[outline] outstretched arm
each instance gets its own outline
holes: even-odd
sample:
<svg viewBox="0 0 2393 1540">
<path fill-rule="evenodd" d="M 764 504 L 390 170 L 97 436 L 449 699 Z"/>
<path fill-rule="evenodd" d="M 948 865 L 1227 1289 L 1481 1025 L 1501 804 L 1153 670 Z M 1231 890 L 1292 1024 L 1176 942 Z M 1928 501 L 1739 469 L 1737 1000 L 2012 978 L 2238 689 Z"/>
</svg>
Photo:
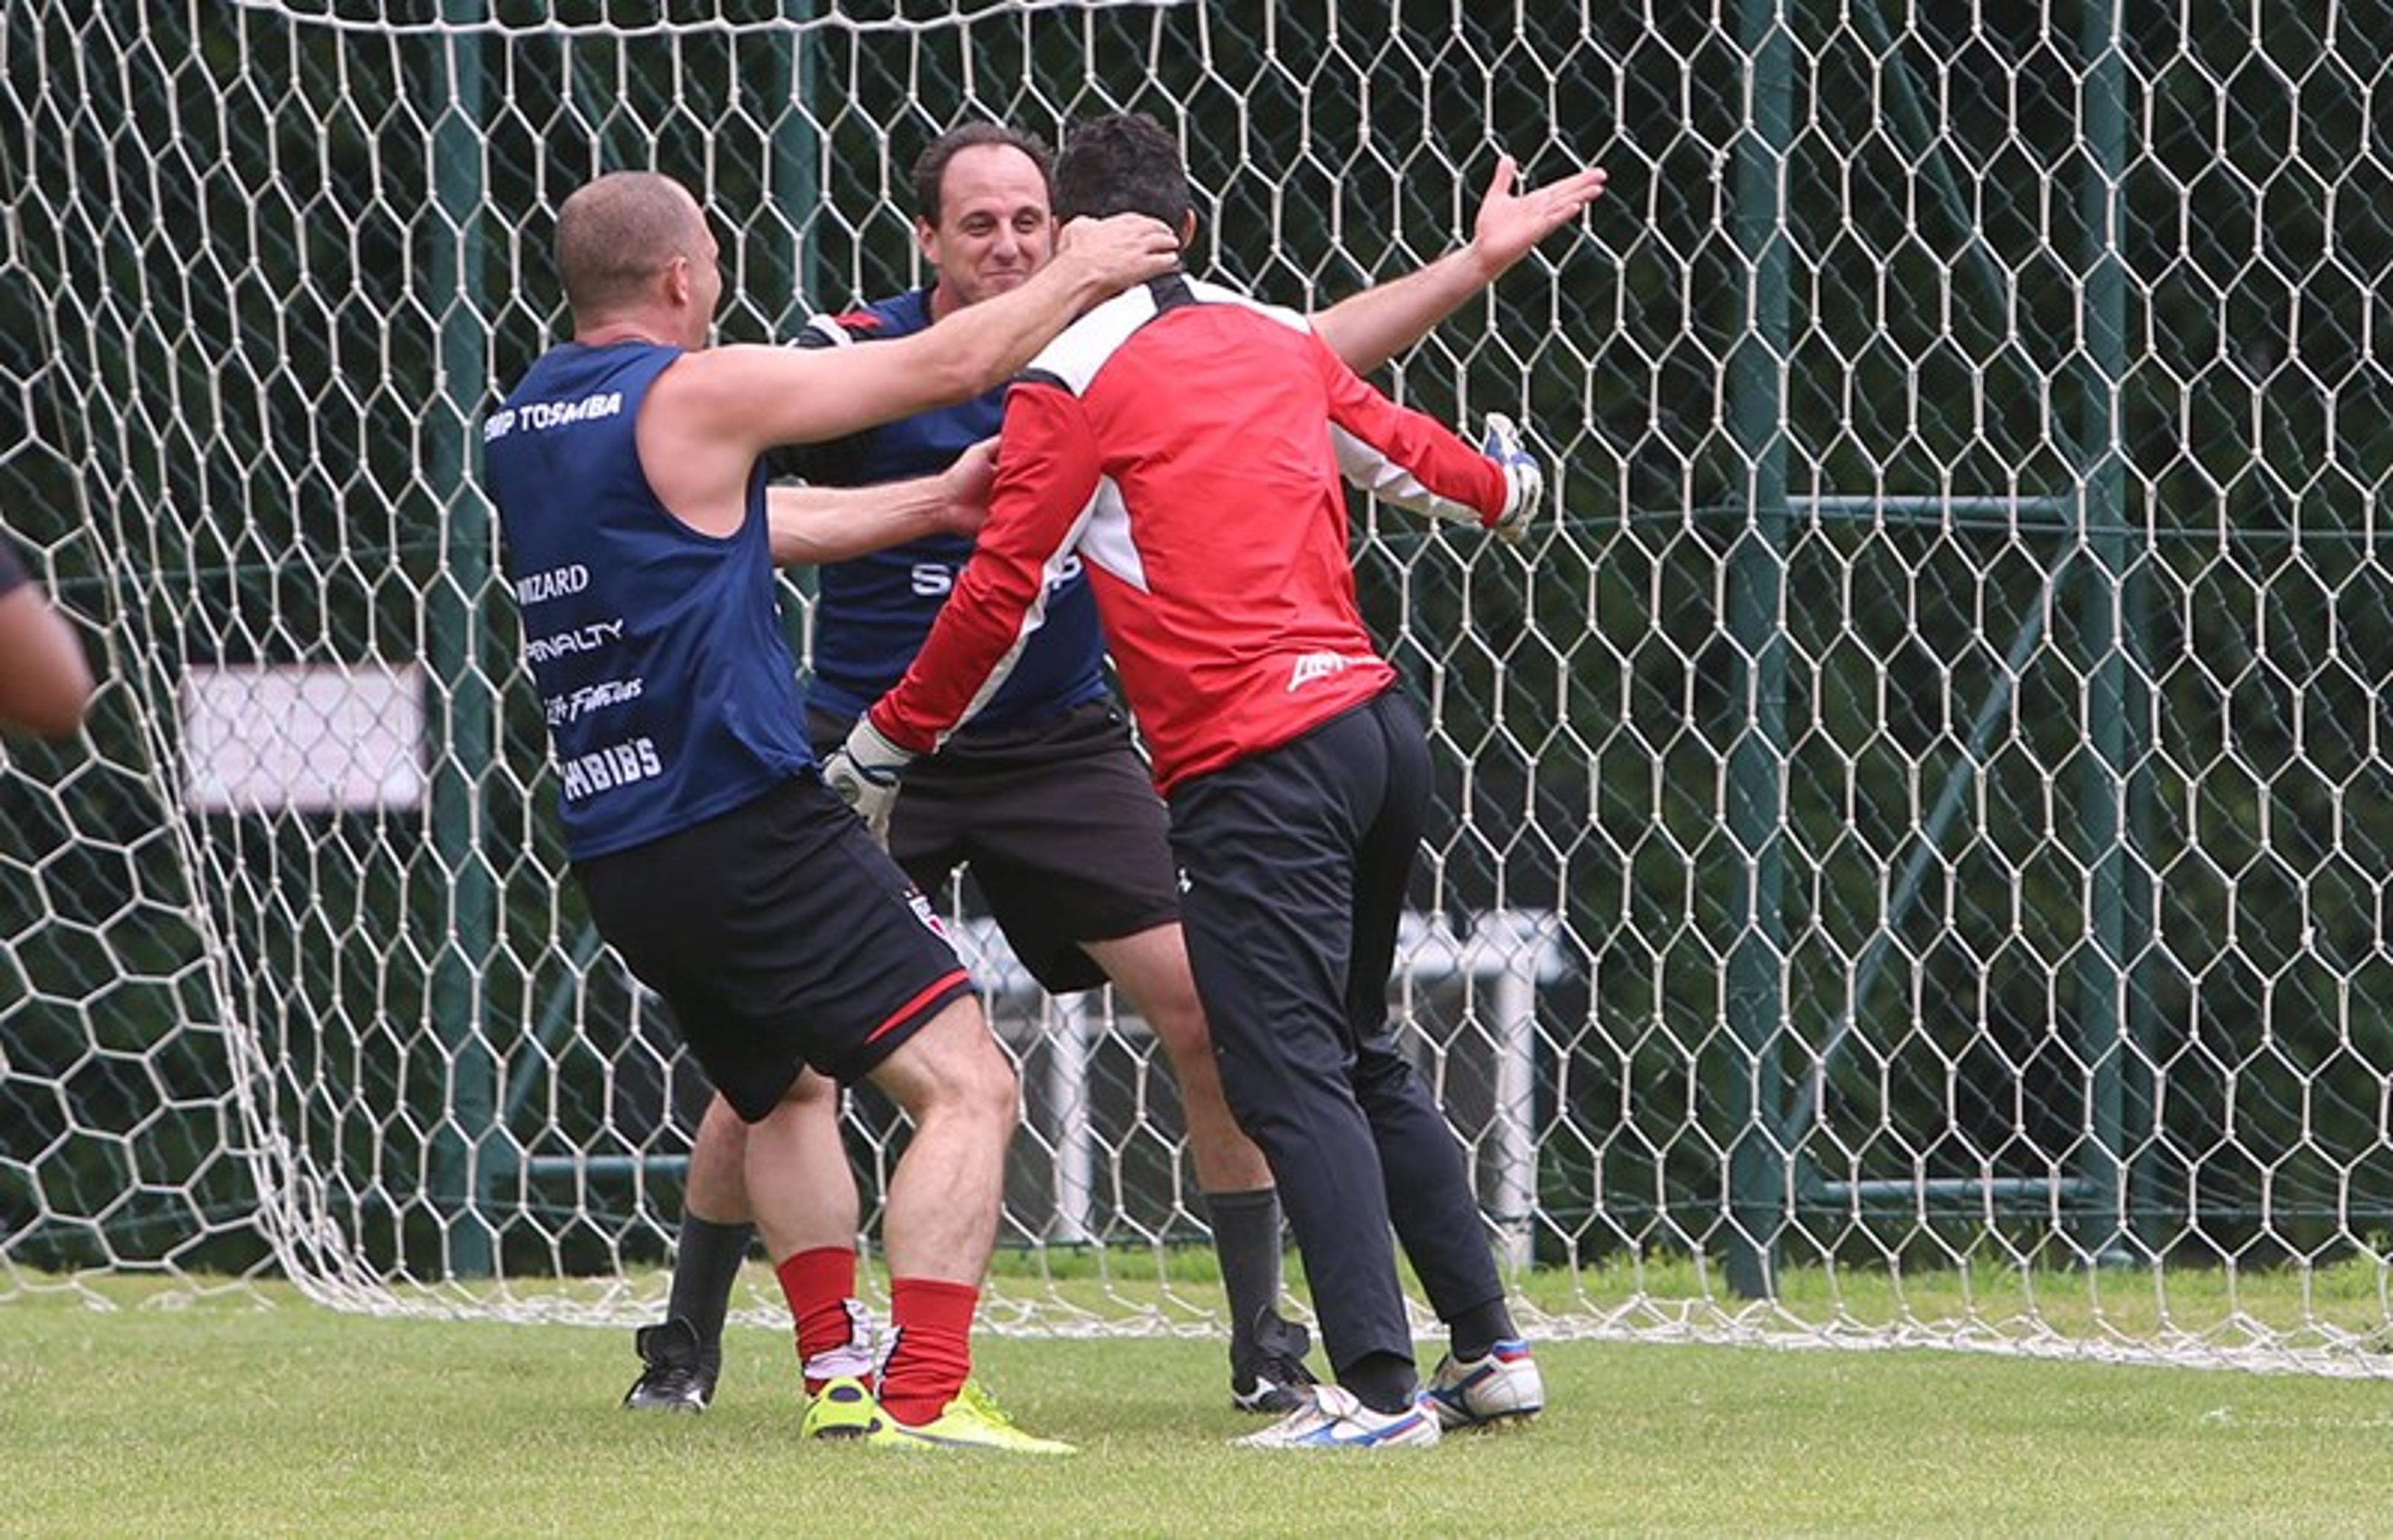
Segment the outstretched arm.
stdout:
<svg viewBox="0 0 2393 1540">
<path fill-rule="evenodd" d="M 772 559 L 778 567 L 813 566 L 843 561 L 934 534 L 975 535 L 986 517 L 995 443 L 993 438 L 973 446 L 946 471 L 934 476 L 859 488 L 803 485 L 775 486 L 766 490 Z"/>
<path fill-rule="evenodd" d="M 1519 541 L 1542 495 L 1542 474 L 1510 420 L 1490 413 L 1487 447 L 1476 452 L 1434 419 L 1394 404 L 1354 373 L 1315 339 L 1314 358 L 1329 399 L 1333 444 L 1344 479 L 1373 496 L 1436 519 L 1478 523 L 1510 542 Z"/>
<path fill-rule="evenodd" d="M 1361 372 L 1374 370 L 1422 338 L 1456 308 L 1486 288 L 1544 239 L 1584 210 L 1603 190 L 1609 176 L 1602 168 L 1589 168 L 1542 188 L 1515 194 L 1516 162 L 1510 155 L 1500 157 L 1477 216 L 1471 242 L 1409 274 L 1354 294 L 1312 318 L 1314 328 L 1348 366 Z"/>
<path fill-rule="evenodd" d="M 1157 219 L 1128 214 L 1076 222 L 1043 270 L 1012 291 L 958 310 L 920 333 L 862 347 L 820 349 L 756 345 L 707 347 L 687 353 L 659 373 L 639 409 L 635 430 L 641 465 L 659 502 L 689 527 L 720 537 L 740 527 L 755 463 L 770 448 L 832 438 L 975 396 L 1004 382 L 1086 307 L 1170 269 L 1178 260 L 1177 236 Z"/>
<path fill-rule="evenodd" d="M 681 454 L 711 452 L 736 465 L 735 482 L 744 482 L 748 463 L 769 447 L 832 438 L 975 396 L 1004 383 L 1084 309 L 1131 285 L 1159 275 L 1178 262 L 1177 237 L 1160 222 L 1143 215 L 1076 221 L 1046 268 L 1013 290 L 955 312 L 922 331 L 867 347 L 817 349 L 737 344 L 691 352 L 659 376 L 641 415 L 639 448 L 652 476 Z"/>
</svg>

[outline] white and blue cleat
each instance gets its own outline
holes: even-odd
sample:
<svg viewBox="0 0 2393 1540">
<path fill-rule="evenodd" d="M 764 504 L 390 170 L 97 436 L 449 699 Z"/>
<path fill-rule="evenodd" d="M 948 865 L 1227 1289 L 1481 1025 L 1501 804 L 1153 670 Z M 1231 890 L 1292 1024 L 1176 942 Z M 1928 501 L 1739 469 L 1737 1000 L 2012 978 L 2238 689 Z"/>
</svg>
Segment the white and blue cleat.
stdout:
<svg viewBox="0 0 2393 1540">
<path fill-rule="evenodd" d="M 1231 1441 L 1237 1446 L 1264 1449 L 1375 1449 L 1435 1445 L 1440 1436 L 1440 1418 L 1424 1400 L 1395 1413 L 1380 1413 L 1364 1405 L 1350 1392 L 1333 1384 L 1307 1387 L 1306 1399 L 1295 1411 L 1263 1430 Z"/>
<path fill-rule="evenodd" d="M 1432 1409 L 1444 1429 L 1451 1430 L 1521 1422 L 1542 1411 L 1545 1400 L 1541 1377 L 1525 1340 L 1497 1340 L 1484 1357 L 1458 1361 L 1450 1352 L 1442 1359 L 1421 1397 L 1422 1404 Z"/>
</svg>

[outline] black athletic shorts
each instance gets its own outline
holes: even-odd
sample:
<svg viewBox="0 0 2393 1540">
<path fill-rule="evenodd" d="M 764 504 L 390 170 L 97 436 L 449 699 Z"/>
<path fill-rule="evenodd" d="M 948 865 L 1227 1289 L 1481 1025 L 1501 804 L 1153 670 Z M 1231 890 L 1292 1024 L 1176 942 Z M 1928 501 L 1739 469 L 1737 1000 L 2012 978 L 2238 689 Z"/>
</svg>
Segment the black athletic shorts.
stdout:
<svg viewBox="0 0 2393 1540">
<path fill-rule="evenodd" d="M 575 865 L 596 925 L 638 977 L 664 998 L 684 1040 L 735 1111 L 752 1123 L 770 1114 L 805 1064 L 845 1083 L 858 1079 L 973 985 L 922 892 L 880 851 L 860 821 L 810 774 L 717 818 L 660 840 Z"/>
<path fill-rule="evenodd" d="M 1109 703 L 1096 702 L 1038 721 L 956 734 L 938 752 L 909 768 L 892 816 L 891 855 L 928 892 L 942 892 L 958 866 L 967 866 L 1016 957 L 1050 994 L 1094 988 L 1106 978 L 1080 944 L 1131 936 L 1179 919 L 1176 870 L 1169 850 L 1169 816 L 1119 713 Z M 807 723 L 818 752 L 827 753 L 844 740 L 851 724 L 816 711 Z"/>
</svg>

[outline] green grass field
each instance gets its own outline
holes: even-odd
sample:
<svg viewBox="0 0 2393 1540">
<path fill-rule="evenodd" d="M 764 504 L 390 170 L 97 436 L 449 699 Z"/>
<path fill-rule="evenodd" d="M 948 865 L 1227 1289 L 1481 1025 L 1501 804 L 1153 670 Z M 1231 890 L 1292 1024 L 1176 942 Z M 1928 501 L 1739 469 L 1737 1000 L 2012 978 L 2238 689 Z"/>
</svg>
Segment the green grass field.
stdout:
<svg viewBox="0 0 2393 1540">
<path fill-rule="evenodd" d="M 2393 1385 L 1925 1352 L 1826 1352 L 1560 1342 L 1540 1350 L 1553 1406 L 1533 1428 L 1375 1455 L 1283 1455 L 1223 1447 L 1256 1423 L 1227 1409 L 1222 1351 L 1207 1341 L 993 1339 L 981 1348 L 983 1374 L 1025 1427 L 1083 1443 L 1073 1460 L 935 1455 L 801 1442 L 787 1338 L 759 1328 L 734 1329 L 730 1369 L 716 1409 L 700 1418 L 634 1416 L 615 1405 L 634 1367 L 626 1331 L 377 1319 L 322 1311 L 281 1288 L 166 1309 L 125 1285 L 126 1308 L 97 1312 L 64 1293 L 26 1294 L 0 1306 L 0 1534 L 477 1534 L 729 1533 L 966 1535 L 1781 1533 L 2367 1534 L 2393 1532 Z"/>
</svg>

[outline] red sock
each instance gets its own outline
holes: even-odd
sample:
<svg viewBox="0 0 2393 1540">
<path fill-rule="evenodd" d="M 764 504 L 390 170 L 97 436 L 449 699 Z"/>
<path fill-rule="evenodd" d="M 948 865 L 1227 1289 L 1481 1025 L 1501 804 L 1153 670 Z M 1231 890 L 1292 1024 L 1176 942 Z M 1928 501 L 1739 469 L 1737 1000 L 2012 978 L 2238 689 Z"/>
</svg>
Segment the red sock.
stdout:
<svg viewBox="0 0 2393 1540">
<path fill-rule="evenodd" d="M 852 1247 L 818 1247 L 793 1254 L 776 1269 L 796 1325 L 796 1348 L 801 1364 L 852 1342 L 853 1321 L 847 1306 L 856 1289 L 857 1254 Z M 821 1390 L 821 1383 L 808 1377 L 804 1390 L 811 1396 Z"/>
<path fill-rule="evenodd" d="M 935 1419 L 955 1397 L 970 1372 L 970 1334 L 979 1291 L 972 1286 L 937 1280 L 896 1278 L 892 1281 L 892 1312 L 897 1344 L 885 1367 L 879 1398 L 883 1408 L 896 1420 L 916 1428 Z"/>
</svg>

